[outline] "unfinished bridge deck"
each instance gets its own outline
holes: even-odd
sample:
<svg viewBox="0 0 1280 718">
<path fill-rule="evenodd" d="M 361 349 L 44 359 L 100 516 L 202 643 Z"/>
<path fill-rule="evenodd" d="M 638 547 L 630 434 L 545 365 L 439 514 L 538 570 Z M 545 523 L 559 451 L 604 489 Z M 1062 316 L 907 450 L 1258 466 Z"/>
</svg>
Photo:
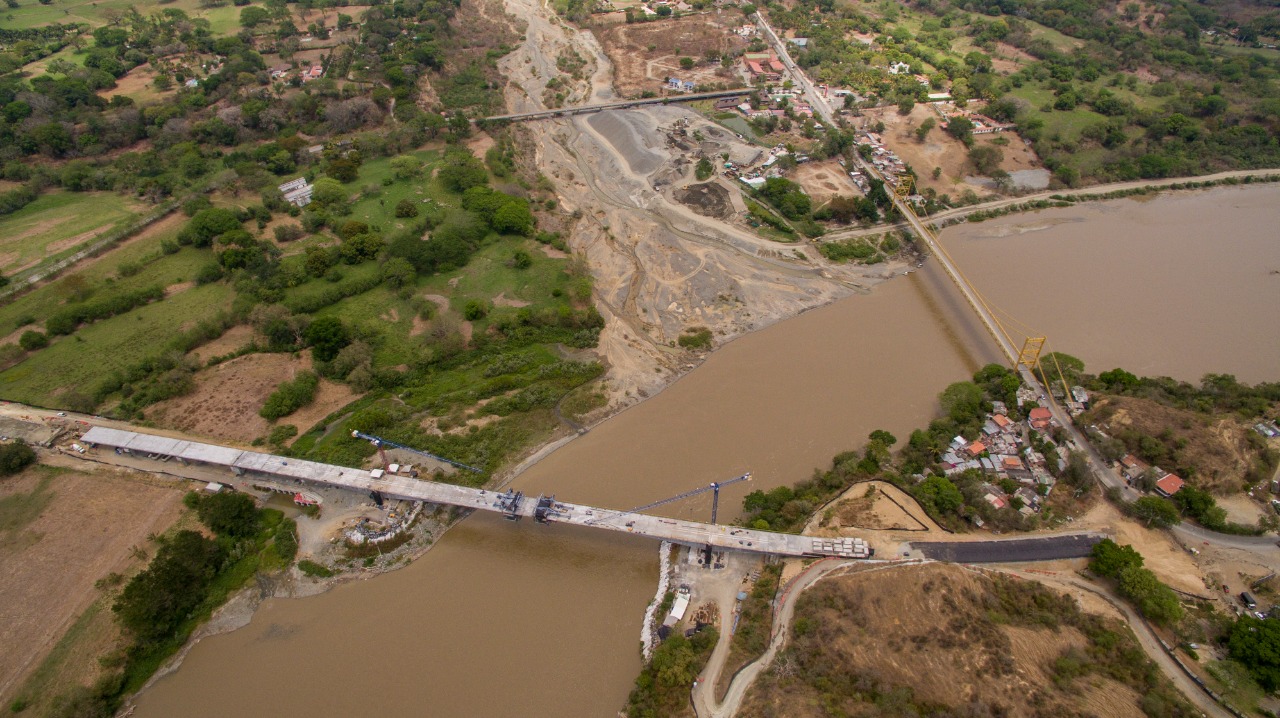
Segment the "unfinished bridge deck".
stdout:
<svg viewBox="0 0 1280 718">
<path fill-rule="evenodd" d="M 389 474 L 373 479 L 369 471 L 234 448 L 94 425 L 81 438 L 86 443 L 162 459 L 168 458 L 186 463 L 226 468 L 237 475 L 254 474 L 287 485 L 294 482 L 300 490 L 309 486 L 324 486 L 366 493 L 376 491 L 385 497 L 508 514 L 582 526 L 626 533 L 698 547 L 710 545 L 716 548 L 792 557 L 825 557 L 858 558 L 860 539 L 803 536 L 662 517 L 551 500 L 539 503 L 539 497 L 527 496 L 512 506 L 511 494 Z M 975 563 L 1041 560 L 1074 557 L 1102 536 L 1086 532 L 1048 537 L 1014 538 L 983 542 L 981 554 L 950 557 L 937 551 L 942 544 L 922 544 L 919 548 L 936 559 Z M 1026 542 L 1035 544 L 1034 557 L 1019 548 Z"/>
<path fill-rule="evenodd" d="M 504 513 L 504 493 L 389 474 L 372 479 L 370 471 L 94 425 L 81 437 L 84 442 L 137 454 L 168 457 L 185 462 L 226 467 L 236 473 L 250 472 L 281 480 L 365 492 L 377 491 L 386 497 Z M 549 521 L 629 533 L 694 546 L 710 545 L 720 548 L 788 556 L 853 556 L 853 539 L 824 539 L 688 521 L 555 501 L 544 516 Z M 539 497 L 529 496 L 520 501 L 514 512 L 523 517 L 534 517 Z"/>
</svg>

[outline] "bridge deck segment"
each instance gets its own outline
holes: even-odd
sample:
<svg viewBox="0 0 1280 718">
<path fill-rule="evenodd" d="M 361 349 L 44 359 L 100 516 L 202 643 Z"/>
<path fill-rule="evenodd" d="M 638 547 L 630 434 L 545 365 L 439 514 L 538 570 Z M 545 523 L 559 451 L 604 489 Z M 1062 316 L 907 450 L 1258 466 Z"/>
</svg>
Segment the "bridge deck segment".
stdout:
<svg viewBox="0 0 1280 718">
<path fill-rule="evenodd" d="M 376 491 L 387 497 L 502 513 L 507 513 L 502 493 L 396 475 L 373 478 L 369 471 L 190 441 L 99 426 L 94 426 L 82 436 L 84 442 L 139 454 L 173 458 L 187 462 L 226 467 L 236 473 L 252 472 L 277 479 L 364 492 Z M 809 537 L 660 517 L 557 501 L 546 516 L 550 521 L 628 533 L 695 546 L 711 545 L 720 548 L 788 556 L 852 556 L 853 539 L 817 541 Z M 514 511 L 523 517 L 534 517 L 538 497 L 524 497 Z"/>
</svg>

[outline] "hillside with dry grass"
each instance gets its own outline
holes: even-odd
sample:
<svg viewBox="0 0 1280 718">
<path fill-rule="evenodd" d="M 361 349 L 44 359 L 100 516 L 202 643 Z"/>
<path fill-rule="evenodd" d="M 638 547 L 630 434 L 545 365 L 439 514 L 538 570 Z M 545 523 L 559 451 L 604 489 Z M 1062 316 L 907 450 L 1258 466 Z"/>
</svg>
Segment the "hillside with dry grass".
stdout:
<svg viewBox="0 0 1280 718">
<path fill-rule="evenodd" d="M 779 716 L 1046 716 L 1191 716 L 1192 712 L 1145 655 L 1128 629 L 1116 620 L 1083 612 L 1074 599 L 1041 586 L 997 575 L 993 577 L 953 566 L 926 565 L 887 571 L 874 571 L 823 579 L 799 598 L 788 646 L 749 691 L 739 715 L 760 718 Z"/>
<path fill-rule="evenodd" d="M 1199 488 L 1221 496 L 1243 490 L 1245 484 L 1267 479 L 1268 471 L 1262 459 L 1267 444 L 1237 414 L 1224 412 L 1206 413 L 1171 406 L 1146 398 L 1126 396 L 1104 396 L 1094 402 L 1094 406 L 1078 420 L 1083 426 L 1095 425 L 1112 438 L 1111 453 L 1133 453 L 1153 465 L 1178 474 Z"/>
</svg>

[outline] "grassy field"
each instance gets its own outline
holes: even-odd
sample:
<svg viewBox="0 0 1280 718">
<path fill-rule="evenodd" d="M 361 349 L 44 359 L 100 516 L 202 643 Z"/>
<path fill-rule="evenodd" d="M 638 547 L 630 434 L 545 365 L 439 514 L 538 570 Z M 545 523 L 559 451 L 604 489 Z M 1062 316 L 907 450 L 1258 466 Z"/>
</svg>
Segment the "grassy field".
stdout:
<svg viewBox="0 0 1280 718">
<path fill-rule="evenodd" d="M 1256 48 L 1231 45 L 1212 45 L 1208 48 L 1211 52 L 1215 52 L 1227 55 L 1255 55 L 1266 60 L 1275 61 L 1280 59 L 1280 50 L 1268 48 Z"/>
<path fill-rule="evenodd" d="M 201 8 L 197 0 L 179 0 L 165 5 L 141 6 L 127 0 L 53 0 L 47 5 L 34 0 L 21 0 L 18 8 L 6 8 L 3 12 L 4 26 L 11 29 L 25 29 L 58 23 L 86 23 L 95 27 L 108 24 L 108 11 L 124 12 L 135 7 L 144 14 L 170 8 L 184 10 L 191 18 L 203 18 L 209 20 L 216 35 L 233 34 L 239 30 L 239 8 L 230 4 L 215 8 Z"/>
<path fill-rule="evenodd" d="M 568 292 L 571 279 L 564 273 L 565 261 L 550 259 L 538 249 L 535 243 L 524 238 L 504 237 L 493 241 L 474 256 L 468 265 L 452 275 L 436 275 L 421 284 L 426 291 L 449 297 L 452 308 L 459 313 L 469 300 L 493 301 L 500 295 L 515 302 L 528 303 L 533 310 L 541 309 L 564 303 L 552 295 L 554 291 Z M 510 264 L 516 250 L 527 250 L 533 262 L 529 268 L 518 269 Z M 494 310 L 500 313 L 504 308 L 498 307 Z"/>
<path fill-rule="evenodd" d="M 1033 39 L 1043 39 L 1048 41 L 1056 50 L 1067 53 L 1084 44 L 1081 40 L 1067 36 L 1058 31 L 1038 23 L 1028 18 L 1020 18 L 1021 22 L 1027 27 Z"/>
<path fill-rule="evenodd" d="M 70 285 L 79 283 L 81 277 L 85 284 L 94 288 L 94 296 L 106 296 L 156 285 L 167 286 L 192 280 L 199 268 L 212 261 L 213 257 L 211 250 L 185 248 L 173 255 L 161 255 L 160 242 L 173 236 L 182 224 L 178 223 L 167 230 L 152 233 L 112 250 L 75 271 L 66 273 L 62 278 L 27 293 L 0 307 L 0 336 L 4 336 L 25 325 L 41 323 L 70 297 Z M 145 268 L 134 277 L 120 277 L 120 267 L 131 263 L 144 264 Z"/>
<path fill-rule="evenodd" d="M 354 203 L 349 218 L 364 222 L 372 226 L 380 226 L 387 234 L 406 226 L 411 220 L 394 218 L 395 205 L 402 199 L 409 198 L 421 202 L 424 198 L 445 207 L 459 207 L 459 198 L 446 191 L 430 176 L 441 156 L 440 151 L 424 150 L 409 154 L 425 162 L 421 177 L 412 181 L 397 181 L 389 185 L 383 185 L 384 180 L 394 179 L 389 158 L 381 158 L 363 163 L 360 168 L 359 179 L 348 186 L 354 189 L 378 187 L 377 192 Z"/>
<path fill-rule="evenodd" d="M 1107 117 L 1087 109 L 1083 104 L 1070 111 L 1054 110 L 1043 112 L 1040 107 L 1053 104 L 1055 97 L 1052 91 L 1036 85 L 1024 85 L 1023 87 L 1014 89 L 1010 94 L 1029 103 L 1029 114 L 1044 121 L 1046 134 L 1052 137 L 1055 133 L 1065 140 L 1073 140 L 1078 138 L 1083 130 L 1091 125 L 1105 121 Z"/>
<path fill-rule="evenodd" d="M 42 195 L 23 209 L 0 219 L 0 273 L 8 274 L 43 260 L 71 254 L 98 234 L 124 225 L 138 214 L 126 199 L 117 194 L 102 192 L 81 193 L 65 192 L 51 192 Z"/>
<path fill-rule="evenodd" d="M 100 382 L 113 371 L 121 370 L 162 349 L 180 329 L 185 329 L 229 306 L 234 291 L 225 283 L 191 288 L 164 300 L 140 307 L 130 312 L 82 327 L 72 335 L 60 338 L 38 353 L 38 360 L 28 360 L 0 373 L 0 397 L 21 402 L 47 405 L 72 391 L 90 395 Z M 157 276 L 148 271 L 148 279 L 155 283 Z"/>
</svg>

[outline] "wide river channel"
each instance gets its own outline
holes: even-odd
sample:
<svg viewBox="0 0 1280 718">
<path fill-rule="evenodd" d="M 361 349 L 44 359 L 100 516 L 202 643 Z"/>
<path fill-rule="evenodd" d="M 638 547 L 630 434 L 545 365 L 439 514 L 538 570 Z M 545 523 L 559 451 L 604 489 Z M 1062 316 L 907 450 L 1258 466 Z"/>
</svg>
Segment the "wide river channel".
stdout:
<svg viewBox="0 0 1280 718">
<path fill-rule="evenodd" d="M 658 561 L 654 542 L 587 529 L 508 522 L 478 513 L 448 532 L 427 555 L 401 571 L 342 586 L 315 598 L 266 601 L 247 628 L 204 640 L 189 653 L 182 668 L 139 697 L 137 716 L 417 715 L 448 716 L 612 716 L 622 704 L 640 667 L 638 627 L 655 587 Z M 541 461 L 515 481 L 526 493 L 553 492 L 563 499 L 624 509 L 750 470 L 756 478 L 745 490 L 726 489 L 721 514 L 733 515 L 745 491 L 794 483 L 844 450 L 858 448 L 875 427 L 903 436 L 932 418 L 940 389 L 998 357 L 931 261 L 924 270 L 741 338 L 657 396 L 615 417 Z M 1191 380 L 1208 371 L 1232 373 L 1248 381 L 1280 380 L 1280 233 L 1280 187 L 1270 185 L 1172 194 L 1018 215 L 944 231 L 943 240 L 989 301 L 1049 337 L 1054 349 L 1080 356 L 1094 372 L 1115 366 Z M 674 511 L 705 520 L 709 502 Z"/>
</svg>

